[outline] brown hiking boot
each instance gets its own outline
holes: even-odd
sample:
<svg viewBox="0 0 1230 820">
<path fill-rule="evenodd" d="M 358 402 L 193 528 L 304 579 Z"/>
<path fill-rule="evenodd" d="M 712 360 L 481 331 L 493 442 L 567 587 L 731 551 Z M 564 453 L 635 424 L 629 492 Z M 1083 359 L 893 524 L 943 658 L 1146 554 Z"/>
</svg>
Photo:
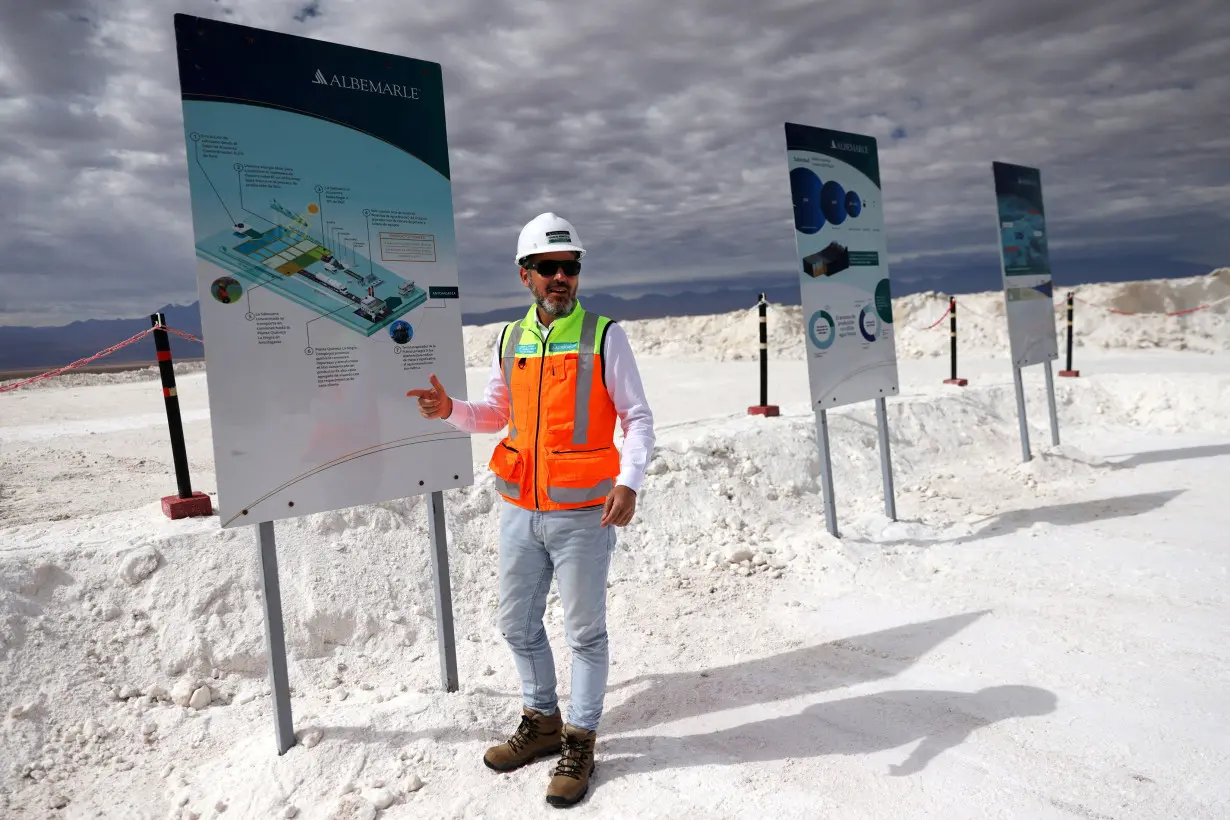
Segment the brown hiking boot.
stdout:
<svg viewBox="0 0 1230 820">
<path fill-rule="evenodd" d="M 556 753 L 561 747 L 562 715 L 557 707 L 555 715 L 546 715 L 523 706 L 521 723 L 505 743 L 489 748 L 482 759 L 490 769 L 503 772 L 512 771 L 531 762 L 540 757 Z"/>
<path fill-rule="evenodd" d="M 553 772 L 547 790 L 546 801 L 554 807 L 564 807 L 573 805 L 583 799 L 588 790 L 590 778 L 595 768 L 594 755 L 596 733 L 565 724 L 562 734 L 562 745 L 561 756 Z"/>
</svg>

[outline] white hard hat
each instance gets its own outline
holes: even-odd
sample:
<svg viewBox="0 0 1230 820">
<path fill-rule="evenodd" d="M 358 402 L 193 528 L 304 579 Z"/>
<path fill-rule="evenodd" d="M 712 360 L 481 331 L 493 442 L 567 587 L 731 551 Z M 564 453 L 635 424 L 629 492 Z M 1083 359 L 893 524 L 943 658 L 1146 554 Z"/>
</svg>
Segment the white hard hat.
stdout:
<svg viewBox="0 0 1230 820">
<path fill-rule="evenodd" d="M 578 260 L 584 256 L 585 250 L 575 229 L 568 221 L 551 212 L 547 212 L 539 215 L 524 226 L 518 237 L 516 262 L 519 266 L 529 255 L 555 251 L 576 251 Z"/>
</svg>

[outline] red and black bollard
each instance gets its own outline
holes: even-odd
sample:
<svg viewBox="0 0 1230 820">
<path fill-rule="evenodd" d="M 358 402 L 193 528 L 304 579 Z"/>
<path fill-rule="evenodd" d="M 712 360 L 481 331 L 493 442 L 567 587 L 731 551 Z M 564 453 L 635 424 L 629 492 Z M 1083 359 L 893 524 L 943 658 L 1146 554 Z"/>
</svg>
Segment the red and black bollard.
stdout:
<svg viewBox="0 0 1230 820">
<path fill-rule="evenodd" d="M 950 300 L 950 344 L 951 378 L 944 380 L 944 384 L 952 384 L 965 387 L 968 383 L 968 379 L 958 378 L 957 355 L 957 303 L 954 295 Z"/>
<path fill-rule="evenodd" d="M 164 313 L 151 314 L 155 345 L 169 427 L 169 432 L 178 489 L 178 494 L 161 498 L 163 512 L 172 519 L 213 515 L 211 498 L 204 493 L 192 491 L 181 416 L 175 381 L 173 365 Z"/>
<path fill-rule="evenodd" d="M 752 415 L 779 416 L 781 411 L 777 405 L 768 405 L 768 363 L 767 354 L 768 350 L 767 329 L 767 303 L 765 294 L 760 292 L 758 305 L 759 311 L 760 376 L 760 404 L 748 408 L 748 413 Z"/>
<path fill-rule="evenodd" d="M 1073 336 L 1074 294 L 1069 293 L 1067 297 L 1067 327 L 1066 350 L 1066 369 L 1060 371 L 1058 376 L 1065 377 L 1079 377 L 1079 371 L 1073 369 Z"/>
</svg>

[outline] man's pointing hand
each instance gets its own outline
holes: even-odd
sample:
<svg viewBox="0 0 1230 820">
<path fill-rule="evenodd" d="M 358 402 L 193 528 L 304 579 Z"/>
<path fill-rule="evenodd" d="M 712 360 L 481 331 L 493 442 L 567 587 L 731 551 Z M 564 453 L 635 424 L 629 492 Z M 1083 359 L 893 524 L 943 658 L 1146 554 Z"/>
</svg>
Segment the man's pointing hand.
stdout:
<svg viewBox="0 0 1230 820">
<path fill-rule="evenodd" d="M 425 418 L 437 418 L 446 419 L 451 415 L 452 407 L 452 402 L 445 389 L 433 373 L 430 378 L 432 389 L 411 389 L 405 394 L 410 397 L 417 397 L 421 415 Z"/>
</svg>

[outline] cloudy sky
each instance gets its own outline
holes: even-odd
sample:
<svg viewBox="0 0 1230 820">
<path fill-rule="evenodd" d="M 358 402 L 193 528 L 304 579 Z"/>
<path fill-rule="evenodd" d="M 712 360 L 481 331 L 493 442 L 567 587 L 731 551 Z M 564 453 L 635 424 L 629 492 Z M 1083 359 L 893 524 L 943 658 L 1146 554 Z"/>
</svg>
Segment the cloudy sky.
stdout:
<svg viewBox="0 0 1230 820">
<path fill-rule="evenodd" d="M 361 0 L 0 0 L 0 325 L 57 324 L 88 317 L 142 316 L 163 305 L 195 300 L 191 225 L 171 15 L 184 12 L 440 62 L 444 73 L 460 271 L 468 311 L 488 309 L 523 300 L 510 260 L 520 225 L 541 211 L 554 210 L 572 219 L 589 248 L 584 288 L 628 295 L 677 290 L 695 282 L 739 284 L 792 270 L 795 262 L 783 125 L 784 120 L 873 135 L 879 141 L 892 277 L 916 291 L 935 275 L 964 271 L 981 285 L 999 279 L 990 162 L 1000 160 L 1041 167 L 1055 273 L 1060 279 L 1186 274 L 1230 264 L 1230 3 L 1220 0 L 1181 2 L 1034 0 L 916 0 L 912 2 L 787 2 L 776 0 L 615 0 L 599 3 Z"/>
</svg>

